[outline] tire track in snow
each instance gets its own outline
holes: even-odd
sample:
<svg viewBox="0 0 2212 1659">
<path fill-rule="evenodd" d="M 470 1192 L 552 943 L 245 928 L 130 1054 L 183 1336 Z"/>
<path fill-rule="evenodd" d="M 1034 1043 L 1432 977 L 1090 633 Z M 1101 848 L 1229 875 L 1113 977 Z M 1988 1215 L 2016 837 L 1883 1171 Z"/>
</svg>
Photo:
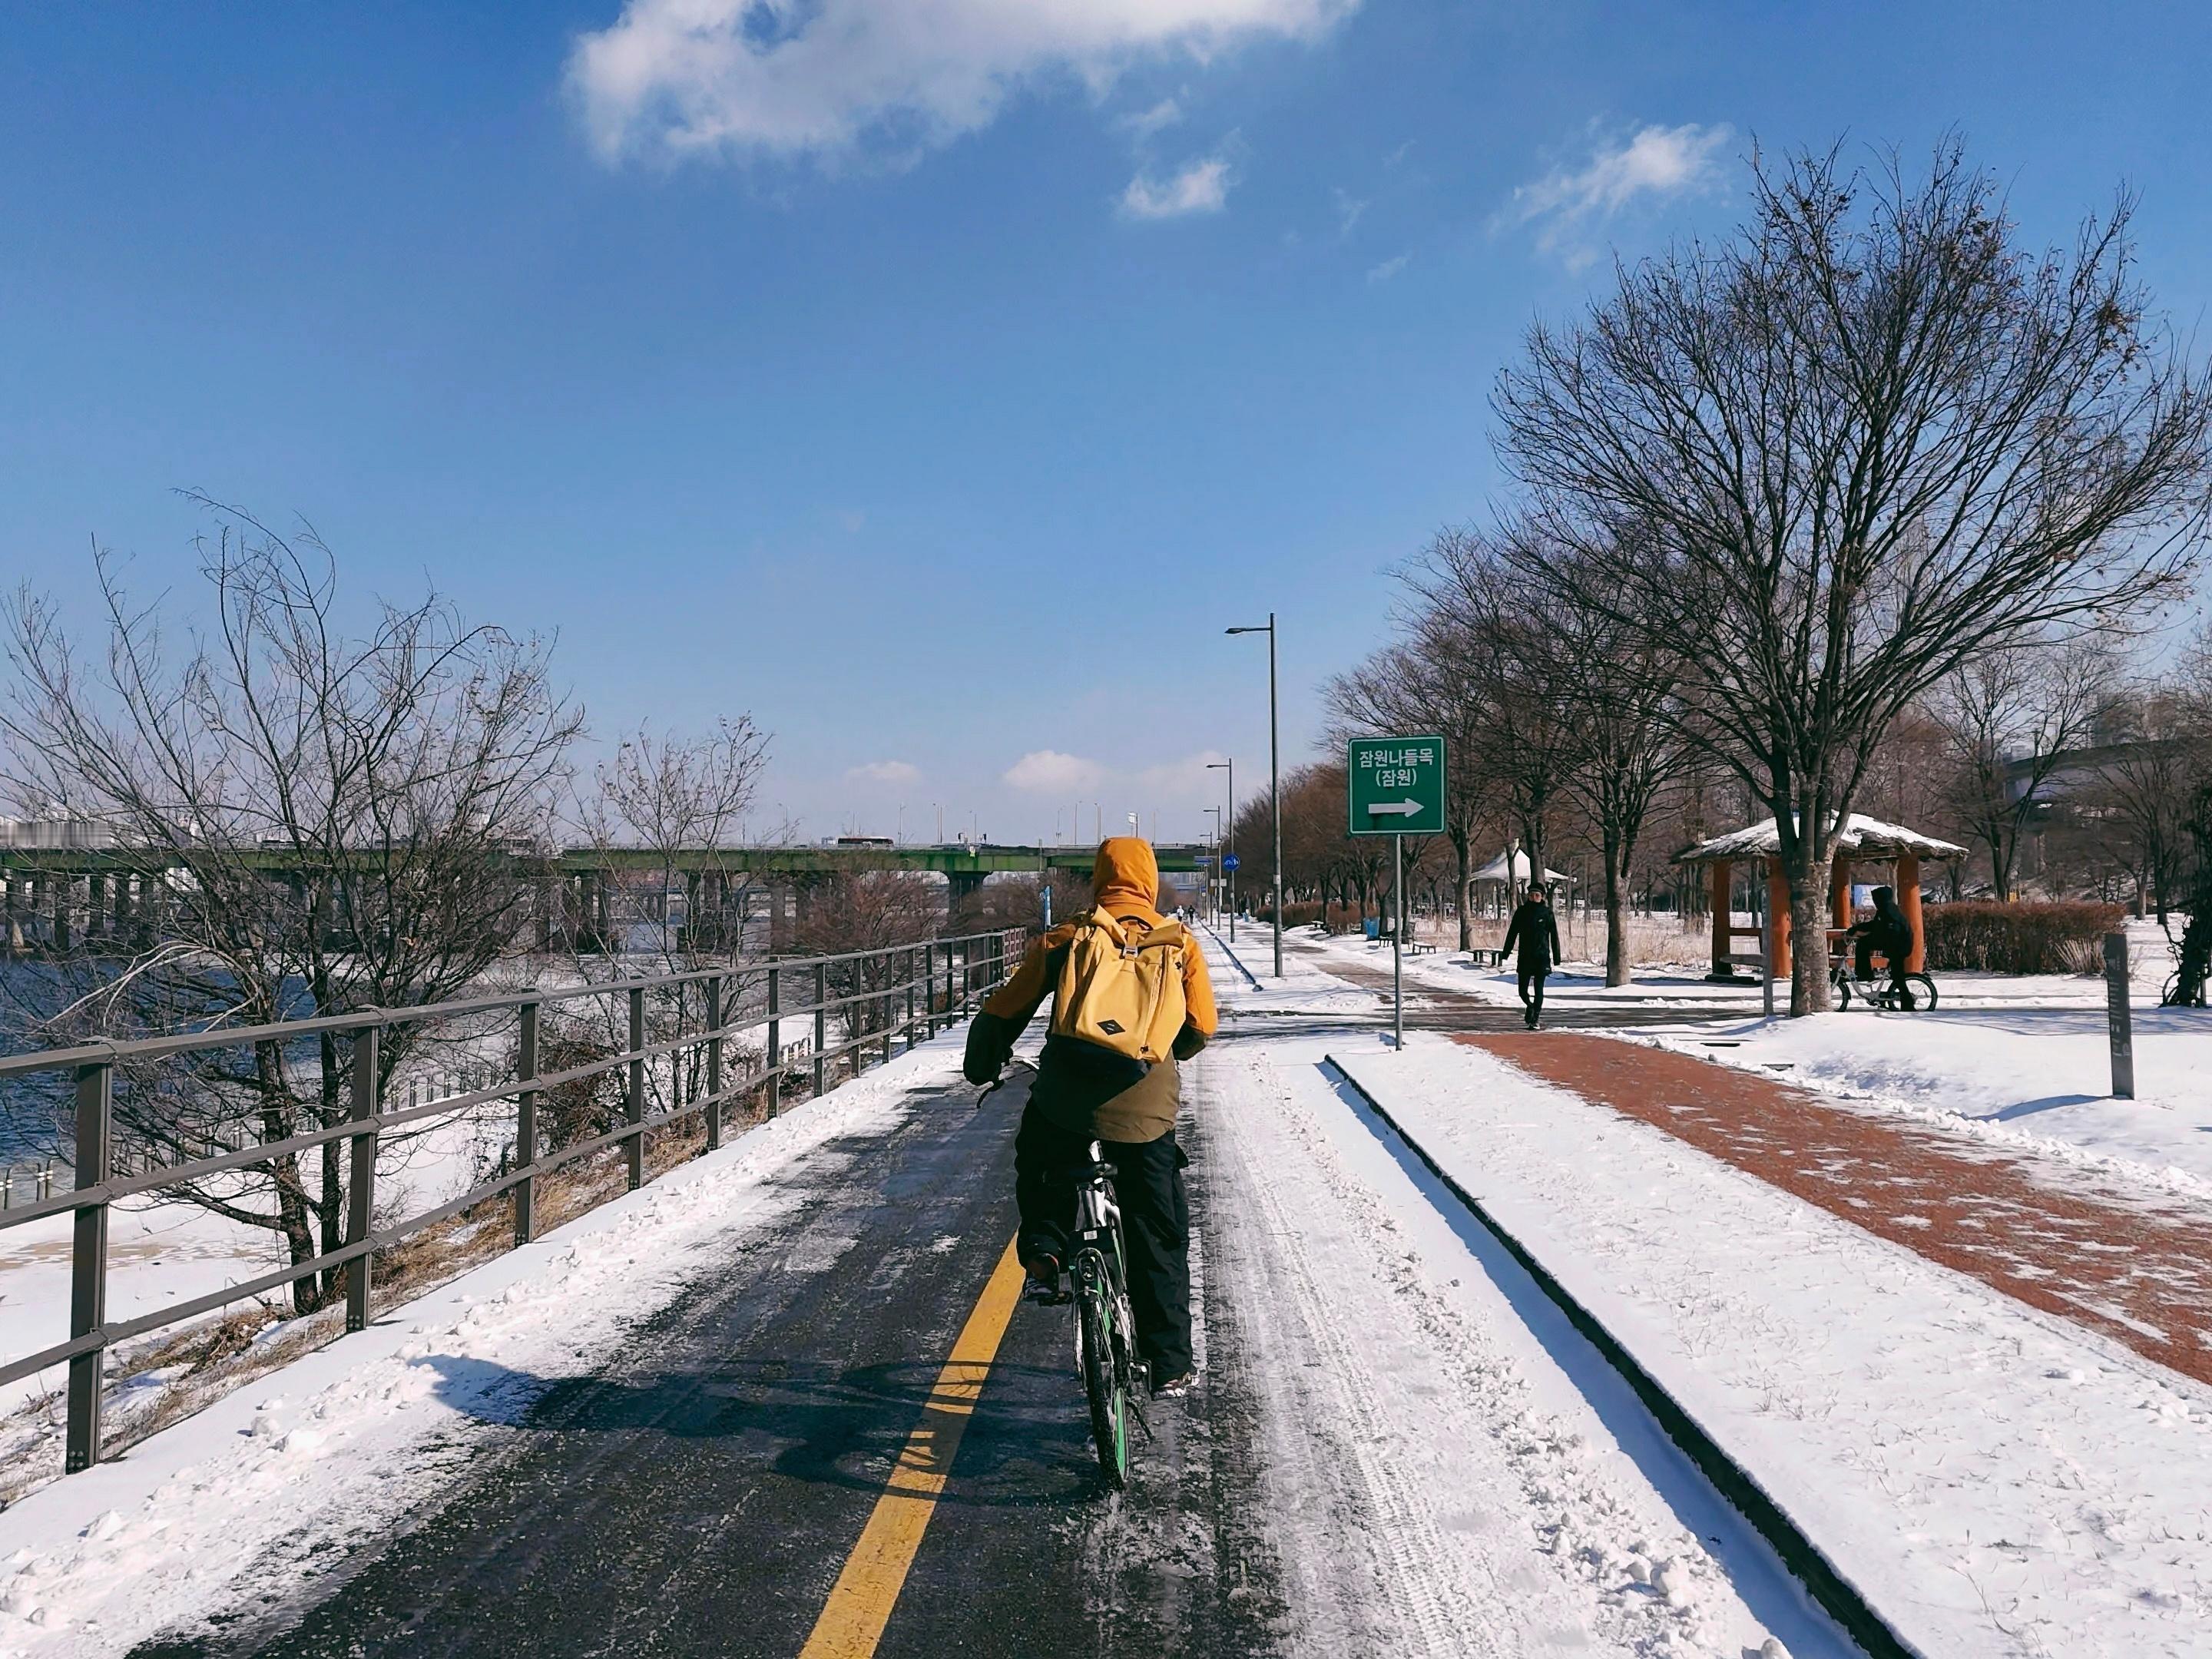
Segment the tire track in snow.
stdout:
<svg viewBox="0 0 2212 1659">
<path fill-rule="evenodd" d="M 1210 1054 L 1212 1093 L 1227 1097 L 1209 1117 L 1224 1190 L 1216 1200 L 1216 1255 L 1237 1265 L 1216 1274 L 1216 1293 L 1254 1311 L 1253 1342 L 1275 1363 L 1277 1441 L 1298 1442 L 1301 1421 L 1340 1462 L 1317 1472 L 1313 1454 L 1293 1443 L 1272 1480 L 1271 1499 L 1315 1536 L 1285 1548 L 1287 1576 L 1304 1590 L 1358 1563 L 1386 1618 L 1365 1629 L 1328 1607 L 1299 1645 L 1310 1650 L 1746 1655 L 1760 1651 L 1765 1633 L 1721 1565 L 1607 1439 L 1609 1431 L 1582 1400 L 1556 1405 L 1535 1385 L 1531 1370 L 1567 1386 L 1516 1322 L 1504 1341 L 1486 1322 L 1488 1279 L 1443 1281 L 1457 1263 L 1485 1274 L 1417 1191 L 1398 1193 L 1403 1175 L 1299 1053 L 1235 1043 Z"/>
</svg>

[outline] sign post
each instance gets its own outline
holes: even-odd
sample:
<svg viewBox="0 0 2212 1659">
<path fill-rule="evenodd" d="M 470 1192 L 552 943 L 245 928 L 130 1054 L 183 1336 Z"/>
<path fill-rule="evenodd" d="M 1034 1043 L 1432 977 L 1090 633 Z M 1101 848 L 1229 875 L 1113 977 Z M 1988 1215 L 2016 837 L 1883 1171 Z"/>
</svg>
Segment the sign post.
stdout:
<svg viewBox="0 0 2212 1659">
<path fill-rule="evenodd" d="M 1389 835 L 1394 838 L 1394 1042 L 1398 1050 L 1403 1048 L 1402 967 L 1405 924 L 1403 839 L 1407 835 L 1436 835 L 1445 831 L 1446 744 L 1441 734 L 1349 738 L 1347 744 L 1348 830 L 1352 835 Z"/>
</svg>

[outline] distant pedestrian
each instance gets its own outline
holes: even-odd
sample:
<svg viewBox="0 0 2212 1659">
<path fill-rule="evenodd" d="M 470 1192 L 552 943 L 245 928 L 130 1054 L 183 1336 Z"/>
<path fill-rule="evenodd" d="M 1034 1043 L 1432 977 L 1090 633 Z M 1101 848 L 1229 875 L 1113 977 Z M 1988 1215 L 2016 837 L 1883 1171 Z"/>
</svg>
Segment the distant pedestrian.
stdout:
<svg viewBox="0 0 2212 1659">
<path fill-rule="evenodd" d="M 1517 993 L 1525 1007 L 1524 1022 L 1530 1030 L 1537 1029 L 1541 1015 L 1546 978 L 1563 955 L 1555 916 L 1548 904 L 1547 890 L 1542 884 L 1532 884 L 1524 899 L 1513 914 L 1501 951 L 1501 957 L 1510 954 L 1516 958 Z"/>
</svg>

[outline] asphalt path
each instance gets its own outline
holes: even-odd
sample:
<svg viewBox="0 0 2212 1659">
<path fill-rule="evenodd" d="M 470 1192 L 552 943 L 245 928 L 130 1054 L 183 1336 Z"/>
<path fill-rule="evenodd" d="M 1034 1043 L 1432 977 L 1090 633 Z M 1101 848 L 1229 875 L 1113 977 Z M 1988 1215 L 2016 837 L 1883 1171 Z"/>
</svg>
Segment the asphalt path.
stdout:
<svg viewBox="0 0 2212 1659">
<path fill-rule="evenodd" d="M 554 1384 L 520 1422 L 495 1431 L 465 1479 L 377 1547 L 359 1551 L 226 1626 L 142 1644 L 138 1656 L 409 1656 L 793 1655 L 804 1646 L 964 1322 L 1014 1232 L 1011 1144 L 1023 1097 L 1012 1086 L 977 1109 L 975 1091 L 940 1072 L 890 1128 L 830 1141 L 798 1171 L 807 1202 L 783 1230 L 734 1233 L 728 1265 L 638 1330 L 623 1358 L 587 1378 Z M 1256 1408 L 1216 1309 L 1205 1315 L 1215 1359 L 1190 1397 L 1155 1408 L 1130 1491 L 1107 1495 L 1093 1464 L 1064 1310 L 1024 1304 L 1015 1312 L 877 1652 L 888 1656 L 1267 1654 L 1281 1645 L 1279 1572 L 1261 1534 Z M 1209 1206 L 1203 1127 L 1185 1117 L 1200 1227 Z"/>
</svg>

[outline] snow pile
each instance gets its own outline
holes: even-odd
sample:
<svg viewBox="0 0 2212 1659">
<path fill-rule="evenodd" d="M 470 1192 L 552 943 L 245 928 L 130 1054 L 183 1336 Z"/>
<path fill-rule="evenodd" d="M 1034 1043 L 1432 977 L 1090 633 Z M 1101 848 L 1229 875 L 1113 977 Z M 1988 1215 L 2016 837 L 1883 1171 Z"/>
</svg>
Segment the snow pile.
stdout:
<svg viewBox="0 0 2212 1659">
<path fill-rule="evenodd" d="M 470 1460 L 494 1422 L 513 1419 L 555 1381 L 591 1374 L 637 1323 L 726 1258 L 733 1236 L 779 1221 L 794 1201 L 777 1177 L 833 1137 L 894 1119 L 921 1081 L 939 1084 L 957 1051 L 941 1039 L 790 1112 L 537 1242 L 462 1277 L 362 1334 L 353 1334 L 146 1441 L 127 1458 L 52 1484 L 0 1515 L 0 1659 L 117 1653 L 161 1629 L 264 1595 L 295 1553 L 298 1576 L 340 1559 L 350 1542 L 375 1537 Z M 259 1577 L 249 1583 L 234 1578 L 250 1565 Z"/>
<path fill-rule="evenodd" d="M 1902 1115 L 2006 1150 L 2034 1154 L 2071 1175 L 2151 1196 L 2212 1204 L 2212 1021 L 2199 1011 L 2138 1009 L 2132 1014 L 2136 1099 L 2112 1097 L 2108 1034 L 2102 1008 L 1954 1009 L 1948 1000 L 1935 1014 L 1889 1015 L 1860 1012 L 1689 1030 L 1622 1034 L 1746 1068 L 1779 1075 L 1857 1105 Z"/>
<path fill-rule="evenodd" d="M 1899 1630 L 1929 1654 L 2117 1656 L 2199 1655 L 2212 1613 L 2212 1392 L 2066 1322 L 2043 1315 L 1892 1245 L 1642 1125 L 1535 1081 L 1486 1054 L 1417 1034 L 1404 1054 L 1346 1053 L 1350 1069 L 1765 1487 Z"/>
</svg>

